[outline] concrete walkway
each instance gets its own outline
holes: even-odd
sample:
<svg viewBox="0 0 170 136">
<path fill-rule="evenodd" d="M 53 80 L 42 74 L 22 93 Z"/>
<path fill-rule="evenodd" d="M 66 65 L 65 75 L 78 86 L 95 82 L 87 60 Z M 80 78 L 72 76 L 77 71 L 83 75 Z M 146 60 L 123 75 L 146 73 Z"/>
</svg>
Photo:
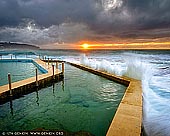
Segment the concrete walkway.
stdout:
<svg viewBox="0 0 170 136">
<path fill-rule="evenodd" d="M 107 136 L 139 136 L 141 135 L 142 119 L 142 94 L 141 83 L 140 81 L 131 79 L 129 84 L 128 88 L 127 88 L 123 98 L 122 99 L 121 103 L 120 103 L 118 108 L 114 117 L 107 133 Z"/>
</svg>

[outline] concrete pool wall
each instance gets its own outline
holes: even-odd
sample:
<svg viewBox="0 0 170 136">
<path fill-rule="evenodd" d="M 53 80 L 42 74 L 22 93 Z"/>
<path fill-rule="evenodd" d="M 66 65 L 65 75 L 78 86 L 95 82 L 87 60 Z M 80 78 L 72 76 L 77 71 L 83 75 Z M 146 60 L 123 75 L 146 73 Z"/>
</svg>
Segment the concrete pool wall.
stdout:
<svg viewBox="0 0 170 136">
<path fill-rule="evenodd" d="M 38 66 L 39 69 L 45 73 L 45 74 L 38 75 L 38 87 L 36 84 L 36 77 L 27 78 L 27 79 L 19 81 L 12 83 L 12 98 L 22 96 L 24 94 L 26 94 L 30 92 L 36 91 L 36 90 L 46 86 L 54 82 L 62 80 L 64 76 L 62 71 L 61 71 L 58 69 L 54 68 L 54 77 L 53 74 L 52 66 L 48 65 L 42 61 L 38 59 L 36 60 L 29 60 L 31 61 L 35 64 L 34 65 Z M 9 84 L 5 84 L 7 85 L 0 86 L 0 103 L 3 103 L 11 99 L 10 95 Z"/>
<path fill-rule="evenodd" d="M 85 66 L 67 62 L 68 63 L 76 67 L 90 72 L 95 74 L 106 78 L 110 80 L 112 80 L 121 84 L 123 84 L 128 87 L 127 88 L 123 97 L 114 116 L 109 128 L 107 132 L 107 136 L 140 136 L 142 132 L 141 133 L 142 123 L 142 94 L 141 81 L 134 79 L 126 77 L 122 77 L 116 76 L 115 75 L 93 69 Z"/>
</svg>

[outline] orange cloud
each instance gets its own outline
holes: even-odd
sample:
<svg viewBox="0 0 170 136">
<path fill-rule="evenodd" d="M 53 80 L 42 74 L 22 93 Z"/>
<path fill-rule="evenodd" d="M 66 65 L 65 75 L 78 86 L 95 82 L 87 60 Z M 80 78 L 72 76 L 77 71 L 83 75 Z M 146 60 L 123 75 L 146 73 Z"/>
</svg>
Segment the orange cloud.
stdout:
<svg viewBox="0 0 170 136">
<path fill-rule="evenodd" d="M 110 43 L 105 44 L 99 43 L 100 44 L 94 43 L 92 43 L 88 42 L 88 46 L 88 47 L 85 48 L 84 45 L 86 45 L 87 45 L 87 41 L 86 44 L 84 44 L 84 43 L 80 45 L 80 48 L 84 47 L 82 48 L 86 49 L 162 49 L 160 48 L 165 49 L 170 49 L 170 42 L 146 42 L 140 43 L 136 42 L 132 43 L 112 43 L 114 44 Z"/>
</svg>

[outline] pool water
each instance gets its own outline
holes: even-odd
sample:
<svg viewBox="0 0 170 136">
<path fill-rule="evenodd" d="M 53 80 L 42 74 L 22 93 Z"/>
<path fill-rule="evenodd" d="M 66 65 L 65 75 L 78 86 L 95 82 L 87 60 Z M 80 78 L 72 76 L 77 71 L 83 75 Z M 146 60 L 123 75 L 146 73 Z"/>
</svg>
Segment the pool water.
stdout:
<svg viewBox="0 0 170 136">
<path fill-rule="evenodd" d="M 8 84 L 8 76 L 7 76 L 9 72 L 11 74 L 11 78 L 12 82 L 14 82 L 25 79 L 31 77 L 35 76 L 35 70 L 37 67 L 31 62 L 12 62 L 12 61 L 10 62 L 0 61 L 0 86 L 7 84 Z M 39 70 L 38 69 L 38 74 L 42 74 L 43 73 Z"/>
<path fill-rule="evenodd" d="M 97 136 L 105 136 L 108 129 L 113 118 L 117 108 L 124 94 L 126 87 L 122 85 L 113 82 L 104 78 L 76 68 L 69 65 L 65 65 L 65 69 L 64 80 L 60 82 L 55 83 L 51 86 L 29 94 L 25 96 L 7 103 L 0 105 L 0 131 L 13 131 L 34 130 L 38 128 L 42 128 L 46 130 L 62 130 L 72 132 L 82 131 L 86 131 Z"/>
</svg>

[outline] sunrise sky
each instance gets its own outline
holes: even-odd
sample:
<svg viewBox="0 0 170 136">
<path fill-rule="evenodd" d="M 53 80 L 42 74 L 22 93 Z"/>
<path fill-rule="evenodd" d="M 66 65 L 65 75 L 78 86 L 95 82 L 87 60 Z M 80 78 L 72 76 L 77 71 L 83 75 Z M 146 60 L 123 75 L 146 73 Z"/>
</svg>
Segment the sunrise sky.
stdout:
<svg viewBox="0 0 170 136">
<path fill-rule="evenodd" d="M 104 48 L 108 49 L 131 48 L 170 48 L 170 0 L 0 0 L 0 41 L 5 41 L 20 42 L 39 45 L 41 48 L 58 49 L 78 49 L 82 48 L 87 49 Z"/>
</svg>

